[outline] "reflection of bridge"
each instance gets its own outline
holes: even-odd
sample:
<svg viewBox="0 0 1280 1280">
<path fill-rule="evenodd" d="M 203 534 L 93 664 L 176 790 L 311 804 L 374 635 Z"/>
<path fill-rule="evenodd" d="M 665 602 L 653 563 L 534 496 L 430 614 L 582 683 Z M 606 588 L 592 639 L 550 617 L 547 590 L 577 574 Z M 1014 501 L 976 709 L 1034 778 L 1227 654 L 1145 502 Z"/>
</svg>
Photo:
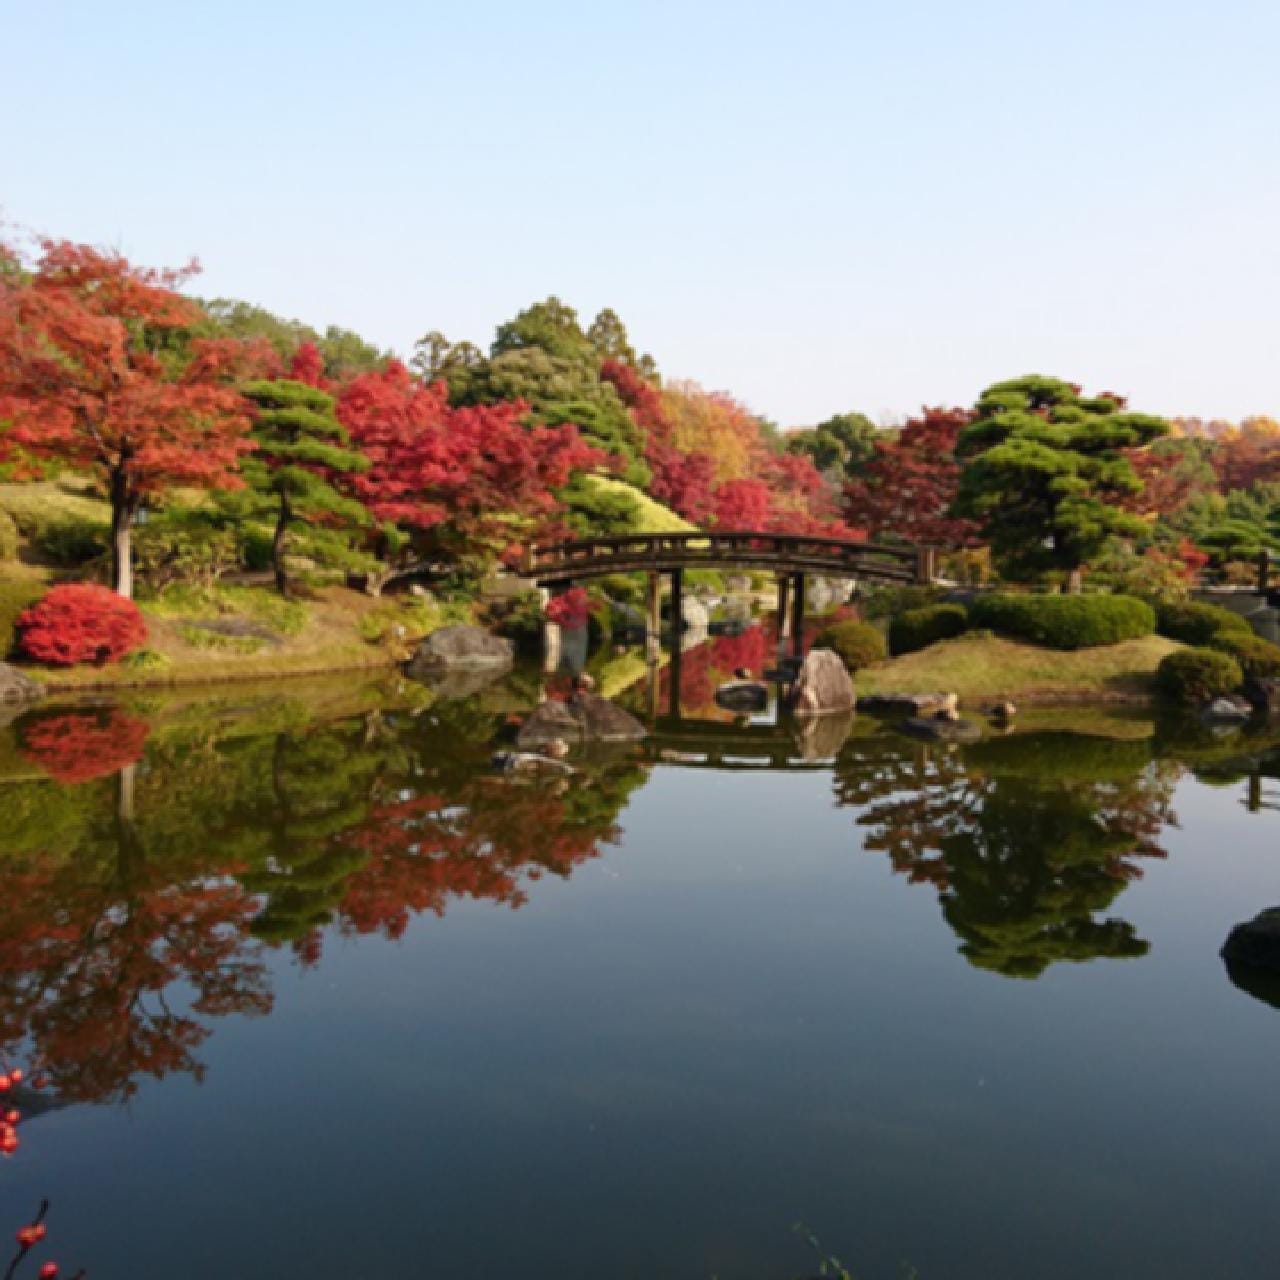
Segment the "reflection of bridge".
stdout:
<svg viewBox="0 0 1280 1280">
<path fill-rule="evenodd" d="M 739 723 L 684 719 L 678 716 L 659 717 L 651 726 L 650 734 L 644 744 L 648 758 L 676 767 L 717 769 L 726 771 L 807 770 L 827 769 L 848 734 L 853 716 L 818 717 L 800 722 L 785 718 L 775 723 Z"/>
<path fill-rule="evenodd" d="M 683 574 L 690 568 L 731 569 L 773 572 L 778 580 L 779 644 L 783 647 L 789 635 L 798 641 L 805 608 L 805 574 L 863 579 L 900 584 L 929 583 L 935 576 L 935 549 L 930 547 L 894 546 L 848 540 L 747 531 L 719 531 L 621 535 L 534 545 L 527 556 L 524 573 L 541 587 L 564 589 L 583 579 L 621 573 L 644 572 L 649 576 L 647 627 L 649 656 L 656 659 L 660 629 L 661 574 L 670 575 L 672 619 L 683 617 Z"/>
</svg>

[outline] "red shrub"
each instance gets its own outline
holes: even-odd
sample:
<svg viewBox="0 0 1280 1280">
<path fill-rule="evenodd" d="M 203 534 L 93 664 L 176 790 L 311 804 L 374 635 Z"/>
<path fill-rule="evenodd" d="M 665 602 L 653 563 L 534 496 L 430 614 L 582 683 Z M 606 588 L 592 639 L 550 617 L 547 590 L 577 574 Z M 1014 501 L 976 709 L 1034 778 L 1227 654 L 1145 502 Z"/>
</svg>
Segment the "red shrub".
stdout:
<svg viewBox="0 0 1280 1280">
<path fill-rule="evenodd" d="M 17 622 L 20 650 L 29 657 L 52 665 L 71 665 L 90 662 L 100 664 L 115 661 L 146 642 L 147 628 L 140 612 L 133 602 L 100 585 L 88 583 L 56 585 L 40 601 L 23 612 Z"/>
<path fill-rule="evenodd" d="M 546 618 L 567 630 L 575 630 L 587 625 L 590 609 L 590 603 L 586 590 L 581 587 L 572 587 L 566 591 L 552 598 L 545 608 Z"/>
</svg>

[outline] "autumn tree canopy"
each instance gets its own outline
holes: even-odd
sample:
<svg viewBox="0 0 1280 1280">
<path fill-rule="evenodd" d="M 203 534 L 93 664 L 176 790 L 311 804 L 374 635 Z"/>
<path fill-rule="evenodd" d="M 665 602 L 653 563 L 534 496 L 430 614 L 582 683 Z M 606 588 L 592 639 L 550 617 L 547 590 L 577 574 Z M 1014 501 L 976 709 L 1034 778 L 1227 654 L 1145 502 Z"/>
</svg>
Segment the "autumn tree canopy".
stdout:
<svg viewBox="0 0 1280 1280">
<path fill-rule="evenodd" d="M 194 263 L 178 271 L 134 267 L 121 255 L 47 238 L 29 269 L 14 246 L 0 244 L 0 419 L 11 420 L 10 441 L 33 455 L 92 471 L 100 477 L 110 500 L 112 572 L 117 592 L 132 595 L 131 526 L 145 500 L 171 485 L 236 488 L 238 462 L 250 450 L 248 405 L 226 381 L 228 349 L 200 341 L 178 341 L 201 321 L 199 307 L 176 290 L 198 270 Z"/>
</svg>

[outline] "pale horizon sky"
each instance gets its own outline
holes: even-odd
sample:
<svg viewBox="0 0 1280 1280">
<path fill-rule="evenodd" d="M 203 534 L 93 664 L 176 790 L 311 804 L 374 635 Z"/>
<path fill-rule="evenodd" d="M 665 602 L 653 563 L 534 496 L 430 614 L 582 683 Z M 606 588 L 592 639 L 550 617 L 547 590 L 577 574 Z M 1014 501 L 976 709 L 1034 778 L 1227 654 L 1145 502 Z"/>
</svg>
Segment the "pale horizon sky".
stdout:
<svg viewBox="0 0 1280 1280">
<path fill-rule="evenodd" d="M 611 305 L 666 375 L 725 390 L 786 427 L 811 423 L 844 409 L 902 417 L 924 404 L 967 404 L 991 381 L 1036 371 L 1127 394 L 1136 409 L 1208 418 L 1280 413 L 1280 5 L 1271 0 L 1058 0 L 887 0 L 765 5 L 752 2 L 498 3 L 331 2 L 0 0 L 0 112 L 5 120 L 0 215 L 8 224 L 118 248 L 147 266 L 201 259 L 200 295 L 239 297 L 315 325 L 340 324 L 405 355 L 428 329 L 487 346 L 498 323 L 554 292 L 584 318 Z"/>
</svg>

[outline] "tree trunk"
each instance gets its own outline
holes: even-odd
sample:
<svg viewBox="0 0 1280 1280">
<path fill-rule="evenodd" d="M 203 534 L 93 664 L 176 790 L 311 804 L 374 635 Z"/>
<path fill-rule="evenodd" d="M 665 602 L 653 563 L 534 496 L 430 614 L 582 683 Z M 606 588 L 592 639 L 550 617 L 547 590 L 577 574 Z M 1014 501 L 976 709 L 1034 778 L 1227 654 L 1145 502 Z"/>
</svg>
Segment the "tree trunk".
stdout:
<svg viewBox="0 0 1280 1280">
<path fill-rule="evenodd" d="M 1078 566 L 1069 571 L 1066 587 L 1067 593 L 1071 595 L 1078 595 L 1082 593 L 1083 585 L 1083 573 L 1081 568 Z"/>
<path fill-rule="evenodd" d="M 288 494 L 281 492 L 279 511 L 272 544 L 272 559 L 276 589 L 283 598 L 289 599 L 289 587 L 284 564 L 284 553 L 287 531 L 292 515 Z"/>
<path fill-rule="evenodd" d="M 115 591 L 122 596 L 131 599 L 133 594 L 133 580 L 131 546 L 131 523 L 137 507 L 137 499 L 131 494 L 127 479 L 123 472 L 112 473 L 110 484 L 111 520 L 111 572 Z"/>
</svg>

